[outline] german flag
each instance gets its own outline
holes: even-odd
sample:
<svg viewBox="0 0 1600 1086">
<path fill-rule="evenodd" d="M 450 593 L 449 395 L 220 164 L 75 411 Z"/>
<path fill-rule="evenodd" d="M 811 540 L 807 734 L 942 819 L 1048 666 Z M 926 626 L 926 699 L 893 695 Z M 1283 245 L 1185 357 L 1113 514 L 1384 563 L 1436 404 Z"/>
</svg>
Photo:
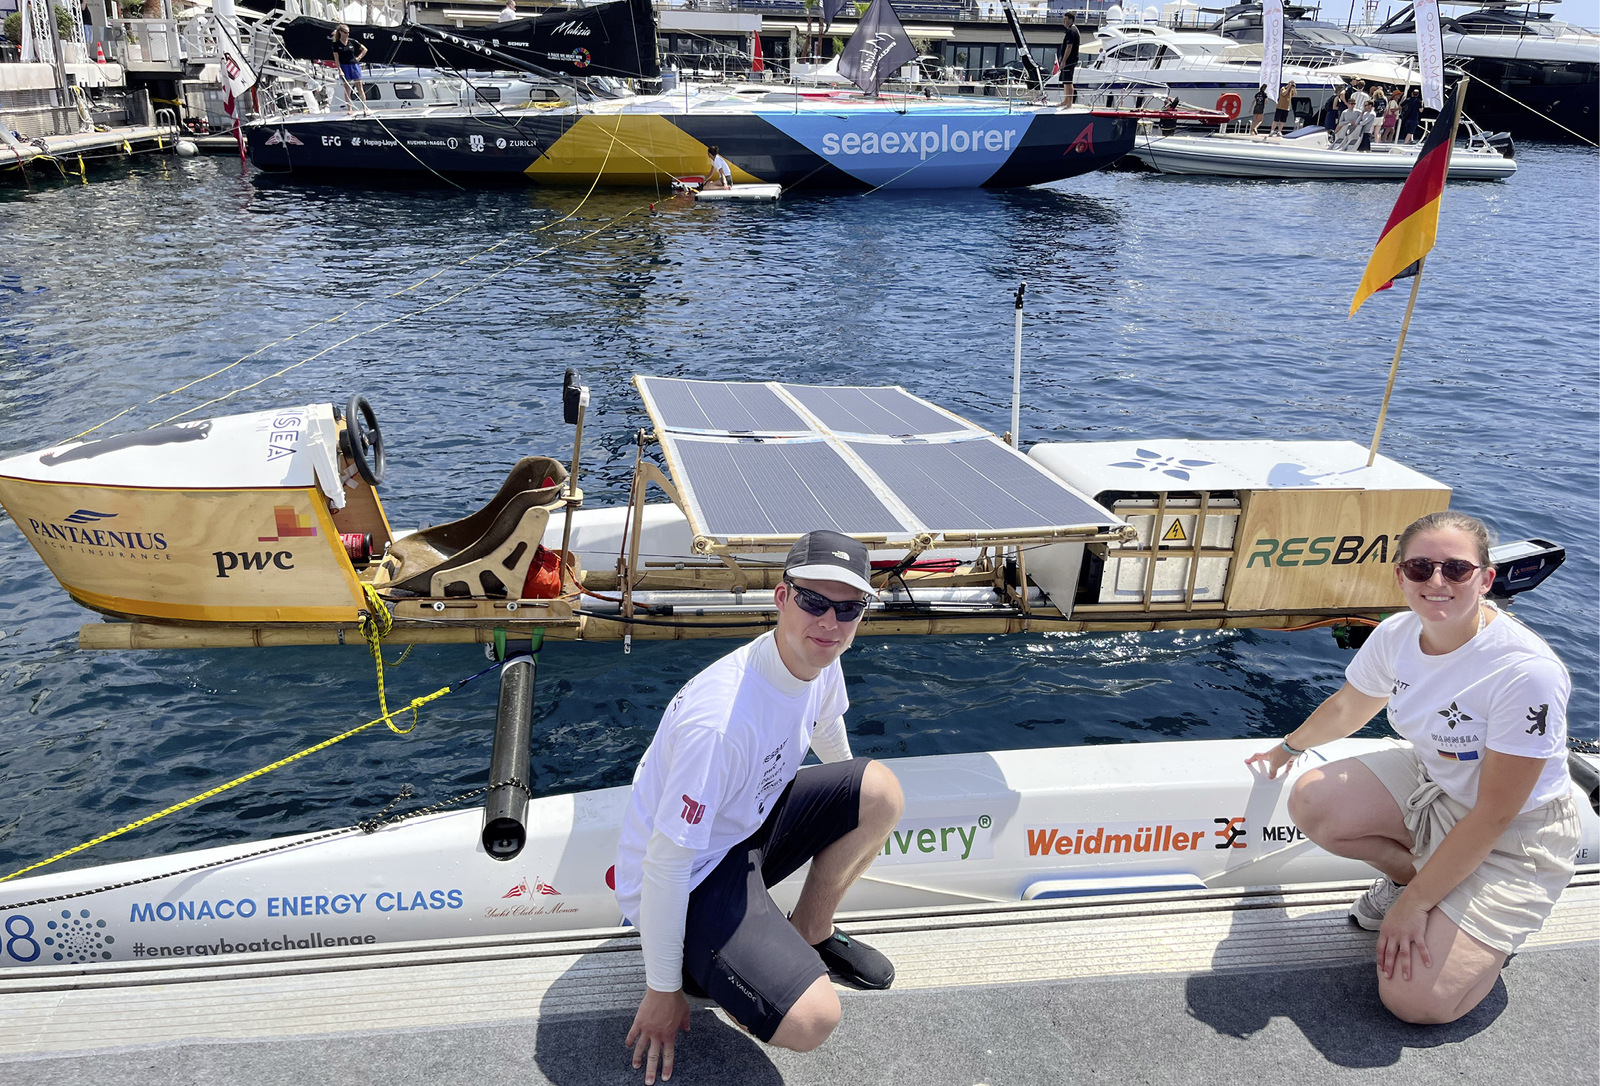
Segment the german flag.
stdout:
<svg viewBox="0 0 1600 1086">
<path fill-rule="evenodd" d="M 1429 252 L 1435 243 L 1441 196 L 1444 189 L 1459 112 L 1459 84 L 1448 93 L 1438 117 L 1419 151 L 1417 160 L 1405 183 L 1374 250 L 1350 307 L 1349 315 L 1353 316 L 1364 301 L 1376 292 L 1385 289 Z"/>
</svg>

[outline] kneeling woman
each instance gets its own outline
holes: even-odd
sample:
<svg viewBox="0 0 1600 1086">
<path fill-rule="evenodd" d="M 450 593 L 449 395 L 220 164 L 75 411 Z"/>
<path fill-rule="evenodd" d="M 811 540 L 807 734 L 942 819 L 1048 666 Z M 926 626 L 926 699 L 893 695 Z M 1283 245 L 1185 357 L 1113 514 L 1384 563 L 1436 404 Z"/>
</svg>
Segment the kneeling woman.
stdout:
<svg viewBox="0 0 1600 1086">
<path fill-rule="evenodd" d="M 1484 600 L 1493 582 L 1487 529 L 1474 518 L 1448 511 L 1421 518 L 1400 536 L 1397 576 L 1410 610 L 1380 623 L 1346 670 L 1347 682 L 1274 749 L 1249 758 L 1273 776 L 1309 748 L 1353 734 L 1387 705 L 1391 724 L 1411 744 L 1306 770 L 1292 792 L 1288 809 L 1299 828 L 1327 852 L 1367 861 L 1383 874 L 1349 912 L 1359 925 L 1378 932 L 1377 961 L 1380 999 L 1398 1018 L 1415 1023 L 1453 1022 L 1487 996 L 1507 958 L 1543 923 L 1573 872 L 1579 837 L 1578 813 L 1566 767 L 1566 709 L 1571 686 L 1568 671 L 1540 637 Z"/>
</svg>

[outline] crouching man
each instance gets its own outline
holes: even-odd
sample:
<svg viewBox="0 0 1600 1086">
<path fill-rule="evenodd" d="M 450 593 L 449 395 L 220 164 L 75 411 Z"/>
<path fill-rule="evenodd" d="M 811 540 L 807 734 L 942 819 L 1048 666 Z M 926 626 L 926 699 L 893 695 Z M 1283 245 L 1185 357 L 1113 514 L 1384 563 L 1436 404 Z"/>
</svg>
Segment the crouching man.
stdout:
<svg viewBox="0 0 1600 1086">
<path fill-rule="evenodd" d="M 760 1040 L 805 1052 L 823 1043 L 840 1021 L 841 1007 L 828 974 L 862 988 L 888 988 L 895 968 L 884 955 L 834 929 L 833 915 L 847 889 L 865 872 L 901 815 L 904 800 L 894 774 L 879 762 L 852 757 L 842 717 L 848 706 L 839 658 L 850 646 L 872 594 L 865 546 L 839 533 L 817 530 L 799 540 L 787 555 L 782 583 L 776 589 L 777 628 L 719 660 L 688 682 L 672 701 L 635 774 L 616 861 L 616 894 L 621 910 L 640 930 L 648 986 L 625 1042 L 648 1083 L 672 1077 L 676 1031 L 690 1026 L 685 990 L 711 997 Z M 767 891 L 810 860 L 811 867 L 792 915 L 785 917 Z M 799 768 L 809 746 L 825 764 Z"/>
</svg>

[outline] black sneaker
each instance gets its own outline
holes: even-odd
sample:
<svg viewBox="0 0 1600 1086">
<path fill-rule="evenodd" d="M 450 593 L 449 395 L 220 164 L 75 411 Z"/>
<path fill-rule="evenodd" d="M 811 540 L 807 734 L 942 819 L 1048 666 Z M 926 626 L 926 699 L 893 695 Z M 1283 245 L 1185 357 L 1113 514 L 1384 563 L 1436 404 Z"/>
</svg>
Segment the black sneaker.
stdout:
<svg viewBox="0 0 1600 1086">
<path fill-rule="evenodd" d="M 813 946 L 834 978 L 850 985 L 864 989 L 881 990 L 889 988 L 894 979 L 895 969 L 892 962 L 882 953 L 836 929 L 829 938 Z"/>
</svg>

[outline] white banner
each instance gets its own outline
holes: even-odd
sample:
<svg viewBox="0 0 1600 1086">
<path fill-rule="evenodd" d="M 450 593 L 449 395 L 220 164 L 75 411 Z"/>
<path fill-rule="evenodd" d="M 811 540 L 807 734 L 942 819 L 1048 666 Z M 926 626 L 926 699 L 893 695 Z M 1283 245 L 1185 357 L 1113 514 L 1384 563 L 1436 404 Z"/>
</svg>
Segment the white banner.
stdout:
<svg viewBox="0 0 1600 1086">
<path fill-rule="evenodd" d="M 1261 84 L 1267 87 L 1270 106 L 1275 103 L 1280 91 L 1283 57 L 1283 29 L 1284 11 L 1283 0 L 1265 0 L 1263 7 L 1263 52 L 1261 66 Z"/>
<path fill-rule="evenodd" d="M 1417 43 L 1417 52 L 1421 73 L 1424 106 L 1435 110 L 1443 108 L 1444 100 L 1443 54 L 1438 6 L 1438 0 L 1416 0 L 1414 7 Z"/>
</svg>

